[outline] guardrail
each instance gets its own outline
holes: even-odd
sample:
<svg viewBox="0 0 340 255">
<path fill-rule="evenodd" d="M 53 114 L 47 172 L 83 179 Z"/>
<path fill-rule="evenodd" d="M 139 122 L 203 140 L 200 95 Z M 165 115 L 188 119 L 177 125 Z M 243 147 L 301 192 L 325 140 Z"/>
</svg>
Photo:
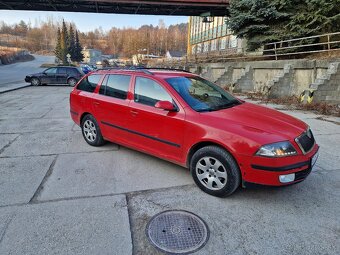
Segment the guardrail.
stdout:
<svg viewBox="0 0 340 255">
<path fill-rule="evenodd" d="M 303 56 L 307 54 L 340 51 L 340 31 L 335 33 L 328 33 L 320 35 L 299 38 L 269 43 L 264 45 L 263 50 L 253 53 L 235 53 L 245 49 L 232 48 L 227 50 L 203 53 L 191 55 L 178 59 L 160 59 L 148 63 L 151 65 L 187 65 L 201 63 L 232 61 L 267 60 L 275 60 L 288 58 L 292 56 Z"/>
<path fill-rule="evenodd" d="M 276 42 L 266 44 L 263 51 L 264 55 L 269 56 L 275 57 L 276 60 L 281 56 L 299 55 L 303 54 L 318 53 L 336 51 L 340 50 L 340 31 L 335 33 L 330 33 L 319 35 L 299 38 L 295 39 L 287 40 Z M 304 43 L 304 41 L 318 41 L 314 42 Z M 317 49 L 318 47 L 323 49 Z"/>
</svg>

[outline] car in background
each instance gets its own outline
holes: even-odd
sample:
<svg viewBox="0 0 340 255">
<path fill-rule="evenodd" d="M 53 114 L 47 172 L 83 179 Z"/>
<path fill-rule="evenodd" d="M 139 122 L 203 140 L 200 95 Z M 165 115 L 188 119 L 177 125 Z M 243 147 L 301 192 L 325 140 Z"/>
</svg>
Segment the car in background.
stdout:
<svg viewBox="0 0 340 255">
<path fill-rule="evenodd" d="M 25 77 L 25 81 L 29 83 L 34 86 L 53 84 L 66 84 L 70 86 L 75 86 L 76 84 L 85 74 L 81 69 L 77 67 L 65 66 L 59 66 L 55 67 L 52 67 L 47 69 L 40 73 L 30 74 Z"/>
<path fill-rule="evenodd" d="M 172 70 L 143 69 L 129 70 L 116 70 L 111 69 L 92 72 L 81 80 L 74 88 L 70 96 L 70 111 L 72 119 L 82 128 L 83 137 L 89 145 L 98 146 L 110 141 L 162 158 L 190 169 L 193 179 L 200 188 L 207 193 L 216 196 L 226 196 L 232 194 L 241 184 L 245 187 L 250 183 L 275 186 L 284 186 L 301 182 L 307 178 L 316 162 L 319 148 L 308 125 L 293 117 L 275 110 L 240 100 L 216 85 L 192 73 Z M 144 174 L 148 178 L 148 168 Z"/>
<path fill-rule="evenodd" d="M 80 64 L 80 67 L 85 74 L 87 74 L 95 69 L 90 66 L 86 64 L 82 64 L 81 66 Z"/>
</svg>

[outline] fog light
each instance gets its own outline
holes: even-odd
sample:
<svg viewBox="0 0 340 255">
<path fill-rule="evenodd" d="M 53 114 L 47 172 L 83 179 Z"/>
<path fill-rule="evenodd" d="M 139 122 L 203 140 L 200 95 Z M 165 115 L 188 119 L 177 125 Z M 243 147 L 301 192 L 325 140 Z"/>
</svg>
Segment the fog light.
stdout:
<svg viewBox="0 0 340 255">
<path fill-rule="evenodd" d="M 281 175 L 280 174 L 279 179 L 281 183 L 286 183 L 293 182 L 295 179 L 295 173 L 287 175 Z"/>
</svg>

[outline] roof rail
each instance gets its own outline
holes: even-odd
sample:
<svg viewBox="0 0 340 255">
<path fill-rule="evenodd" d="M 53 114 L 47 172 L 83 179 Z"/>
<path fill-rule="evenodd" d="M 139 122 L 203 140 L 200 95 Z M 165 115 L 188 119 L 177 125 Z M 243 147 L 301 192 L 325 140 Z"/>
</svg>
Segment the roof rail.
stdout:
<svg viewBox="0 0 340 255">
<path fill-rule="evenodd" d="M 146 68 L 142 68 L 140 69 L 155 70 L 165 70 L 174 71 L 178 71 L 183 72 L 190 73 L 192 72 L 183 69 L 167 68 L 162 68 L 158 67 L 152 68 L 154 67 L 150 67 Z"/>
<path fill-rule="evenodd" d="M 109 67 L 97 69 L 96 71 L 105 71 L 115 70 L 120 71 L 118 70 L 133 71 L 138 71 L 146 73 L 144 74 L 155 75 L 149 70 L 163 70 L 174 71 L 178 71 L 182 72 L 191 73 L 190 71 L 180 69 L 166 68 L 161 68 L 155 67 L 157 68 L 147 67 L 140 67 L 132 66 L 130 67 L 123 68 L 119 67 Z"/>
</svg>

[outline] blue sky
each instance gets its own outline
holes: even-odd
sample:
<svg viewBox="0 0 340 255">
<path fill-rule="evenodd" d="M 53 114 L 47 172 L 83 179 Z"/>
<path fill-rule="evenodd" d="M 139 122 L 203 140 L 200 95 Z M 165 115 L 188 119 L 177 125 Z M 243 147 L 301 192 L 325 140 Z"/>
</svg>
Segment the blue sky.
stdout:
<svg viewBox="0 0 340 255">
<path fill-rule="evenodd" d="M 8 24 L 18 23 L 20 20 L 24 20 L 26 22 L 31 21 L 32 25 L 34 25 L 36 20 L 45 20 L 47 17 L 52 16 L 57 20 L 63 18 L 69 22 L 74 22 L 80 31 L 85 32 L 92 30 L 101 26 L 104 30 L 108 30 L 113 26 L 122 28 L 123 27 L 130 27 L 137 28 L 144 24 L 151 25 L 157 25 L 160 19 L 163 19 L 167 26 L 174 24 L 180 24 L 178 23 L 188 22 L 188 17 L 168 16 L 135 15 L 106 14 L 80 13 L 54 12 L 23 11 L 14 11 L 0 10 L 0 21 L 4 21 Z"/>
</svg>

